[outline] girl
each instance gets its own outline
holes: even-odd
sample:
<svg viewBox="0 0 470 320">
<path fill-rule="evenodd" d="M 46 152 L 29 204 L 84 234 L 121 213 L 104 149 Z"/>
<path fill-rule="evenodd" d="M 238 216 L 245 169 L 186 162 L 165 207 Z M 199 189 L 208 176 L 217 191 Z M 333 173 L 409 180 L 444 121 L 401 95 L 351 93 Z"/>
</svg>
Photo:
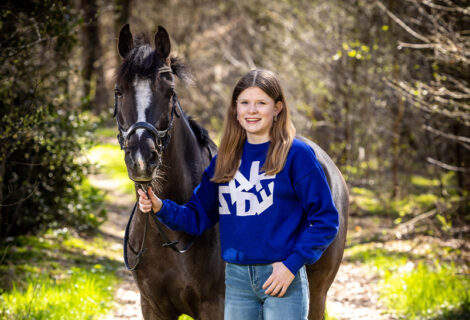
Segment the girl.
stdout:
<svg viewBox="0 0 470 320">
<path fill-rule="evenodd" d="M 288 107 L 278 79 L 272 72 L 264 70 L 253 70 L 241 78 L 234 89 L 218 154 L 205 171 L 200 184 L 187 204 L 180 206 L 170 200 L 159 200 L 149 187 L 148 196 L 139 189 L 139 208 L 144 213 L 153 210 L 161 221 L 174 230 L 184 231 L 191 234 L 199 234 L 219 221 L 222 258 L 226 261 L 225 320 L 288 320 L 307 319 L 309 301 L 308 282 L 304 264 L 316 262 L 337 235 L 339 219 L 323 170 L 312 149 L 306 144 L 295 138 L 295 129 L 290 119 Z"/>
</svg>

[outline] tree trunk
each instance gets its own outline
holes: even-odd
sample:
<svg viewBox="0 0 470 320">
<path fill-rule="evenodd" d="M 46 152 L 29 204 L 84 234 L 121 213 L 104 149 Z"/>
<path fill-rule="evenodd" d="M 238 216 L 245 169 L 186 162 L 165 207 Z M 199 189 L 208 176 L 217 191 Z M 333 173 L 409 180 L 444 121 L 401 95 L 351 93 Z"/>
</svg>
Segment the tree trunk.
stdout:
<svg viewBox="0 0 470 320">
<path fill-rule="evenodd" d="M 397 110 L 395 113 L 393 124 L 392 156 L 392 198 L 395 199 L 399 196 L 400 190 L 398 175 L 400 158 L 401 127 L 404 111 L 404 100 L 402 95 L 397 91 L 395 92 L 396 96 Z M 399 53 L 396 45 L 393 50 L 392 63 L 392 76 L 394 81 L 398 83 L 400 76 L 400 72 Z M 391 26 L 392 36 L 394 40 L 398 38 L 398 32 L 397 28 L 389 17 L 389 25 Z M 394 1 L 389 1 L 389 8 L 393 9 L 394 5 Z"/>
<path fill-rule="evenodd" d="M 461 199 L 464 197 L 465 184 L 464 179 L 464 171 L 456 171 L 457 179 L 457 193 Z M 466 164 L 462 154 L 462 149 L 461 145 L 457 142 L 455 142 L 455 156 L 456 166 L 459 167 L 465 168 Z M 466 212 L 465 208 L 467 204 L 465 201 L 459 201 L 458 214 L 460 218 L 464 221 Z M 453 135 L 458 136 L 461 134 L 460 129 L 460 124 L 456 123 L 453 129 Z"/>
<path fill-rule="evenodd" d="M 91 110 L 93 113 L 98 114 L 108 106 L 109 95 L 105 83 L 102 61 L 101 62 L 102 50 L 100 40 L 100 33 L 98 17 L 98 6 L 96 0 L 80 0 L 80 8 L 83 12 L 84 20 L 84 24 L 81 31 L 82 35 L 82 46 L 83 50 L 82 59 L 82 74 L 84 94 L 86 100 L 85 109 Z"/>
<path fill-rule="evenodd" d="M 3 192 L 5 175 L 6 161 L 6 154 L 2 154 L 2 159 L 0 163 L 0 244 L 3 240 L 4 230 L 6 230 L 6 225 L 7 221 L 6 217 L 3 216 L 4 213 L 3 208 L 4 203 L 3 202 Z"/>
</svg>

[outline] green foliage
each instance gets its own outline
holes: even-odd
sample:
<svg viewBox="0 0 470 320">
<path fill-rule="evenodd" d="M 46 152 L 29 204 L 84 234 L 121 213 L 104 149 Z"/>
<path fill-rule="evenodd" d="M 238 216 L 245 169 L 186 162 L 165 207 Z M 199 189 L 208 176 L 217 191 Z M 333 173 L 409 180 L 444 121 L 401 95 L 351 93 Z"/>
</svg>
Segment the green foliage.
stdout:
<svg viewBox="0 0 470 320">
<path fill-rule="evenodd" d="M 411 219 L 417 215 L 435 209 L 438 205 L 442 210 L 448 206 L 448 198 L 440 197 L 433 193 L 419 193 L 415 189 L 415 193 L 411 193 L 396 200 L 390 199 L 390 195 L 377 195 L 376 190 L 365 188 L 353 187 L 350 189 L 351 201 L 351 211 L 364 215 L 384 215 L 393 218 L 395 223 L 399 224 Z M 443 231 L 449 231 L 452 222 L 442 215 L 437 213 L 436 218 Z M 412 181 L 420 187 L 425 186 L 432 180 L 419 177 Z"/>
<path fill-rule="evenodd" d="M 4 208 L 2 214 L 4 220 L 10 222 L 11 230 L 2 230 L 3 236 L 25 232 L 29 232 L 52 227 L 56 228 L 64 225 L 76 227 L 79 231 L 97 227 L 102 221 L 105 216 L 105 212 L 101 205 L 103 198 L 102 192 L 88 183 L 85 177 L 90 168 L 88 164 L 82 162 L 80 156 L 84 146 L 78 141 L 77 136 L 83 136 L 84 127 L 88 125 L 84 119 L 71 113 L 66 118 L 53 113 L 39 121 L 36 125 L 37 132 L 28 140 L 24 139 L 17 149 L 7 156 L 5 163 L 6 170 L 3 177 L 8 184 L 8 189 L 4 189 L 3 199 L 7 203 L 17 203 L 17 205 Z"/>
<path fill-rule="evenodd" d="M 354 211 L 358 210 L 362 212 L 366 212 L 372 214 L 382 214 L 386 213 L 384 205 L 380 201 L 375 195 L 373 191 L 365 188 L 353 187 L 351 190 L 351 198 L 354 200 L 351 206 L 351 210 Z"/>
<path fill-rule="evenodd" d="M 414 186 L 421 187 L 438 187 L 439 185 L 439 181 L 436 179 L 432 179 L 417 175 L 413 175 L 411 178 L 411 182 Z"/>
<path fill-rule="evenodd" d="M 77 41 L 75 37 L 78 20 L 67 1 L 28 1 L 19 3 L 8 0 L 0 9 L 2 20 L 0 27 L 0 76 L 3 80 L 0 84 L 0 143 L 2 147 L 0 151 L 0 208 L 1 220 L 0 239 L 4 239 L 8 236 L 43 230 L 49 227 L 72 226 L 80 230 L 88 230 L 97 226 L 105 215 L 100 205 L 102 196 L 98 190 L 83 181 L 90 167 L 83 161 L 82 152 L 90 144 L 89 140 L 92 123 L 87 115 L 81 116 L 73 104 L 73 94 L 70 90 L 69 81 L 76 73 L 72 70 L 68 60 Z"/>
<path fill-rule="evenodd" d="M 330 315 L 329 314 L 327 309 L 329 308 L 326 308 L 324 316 L 324 320 L 336 320 L 336 318 Z"/>
<path fill-rule="evenodd" d="M 379 291 L 380 299 L 384 301 L 391 312 L 398 315 L 402 319 L 465 319 L 470 316 L 469 297 L 470 281 L 466 275 L 469 267 L 457 266 L 452 262 L 445 262 L 456 260 L 461 256 L 460 250 L 437 243 L 427 242 L 417 245 L 416 240 L 410 241 L 399 241 L 382 244 L 372 243 L 356 245 L 345 250 L 345 260 L 353 262 L 359 262 L 371 266 L 381 278 L 379 282 Z M 463 316 L 453 318 L 449 315 L 458 315 Z"/>
<path fill-rule="evenodd" d="M 419 193 L 416 191 L 395 200 L 391 199 L 389 195 L 377 195 L 375 190 L 365 188 L 353 187 L 350 191 L 351 201 L 350 212 L 361 215 L 387 216 L 393 219 L 394 224 L 398 225 L 406 222 L 418 216 L 429 212 L 430 216 L 426 219 L 414 225 L 412 231 L 416 234 L 423 234 L 434 235 L 437 229 L 439 233 L 445 234 L 450 232 L 454 224 L 454 216 L 448 213 L 452 205 L 449 200 L 457 201 L 458 197 L 448 197 L 438 196 L 433 193 Z M 418 181 L 426 185 L 431 180 L 420 177 Z M 434 228 L 429 228 L 429 224 L 433 224 Z"/>
<path fill-rule="evenodd" d="M 346 54 L 348 57 L 357 59 L 358 60 L 365 60 L 363 59 L 369 60 L 371 59 L 370 48 L 370 47 L 365 44 L 362 43 L 358 40 L 354 40 L 356 41 L 344 42 L 342 44 L 342 49 Z M 333 60 L 337 60 L 343 56 L 343 55 L 342 51 L 338 51 L 333 58 Z"/>
<path fill-rule="evenodd" d="M 419 262 L 417 266 L 409 262 L 397 271 L 386 271 L 384 278 L 380 285 L 381 295 L 386 302 L 387 306 L 396 313 L 409 319 L 424 319 L 437 318 L 441 319 L 447 315 L 454 313 L 459 313 L 462 319 L 470 317 L 470 280 L 463 274 L 459 274 L 460 270 L 455 267 L 454 264 L 443 264 L 436 260 L 433 267 Z"/>
</svg>

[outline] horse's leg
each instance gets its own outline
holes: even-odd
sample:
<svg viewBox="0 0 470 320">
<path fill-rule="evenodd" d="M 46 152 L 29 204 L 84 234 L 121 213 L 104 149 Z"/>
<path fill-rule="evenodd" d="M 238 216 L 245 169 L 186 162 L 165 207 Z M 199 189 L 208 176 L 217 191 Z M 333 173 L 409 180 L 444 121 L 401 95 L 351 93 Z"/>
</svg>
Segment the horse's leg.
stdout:
<svg viewBox="0 0 470 320">
<path fill-rule="evenodd" d="M 144 320 L 176 320 L 180 317 L 179 316 L 176 312 L 166 312 L 164 313 L 156 310 L 152 306 L 150 302 L 141 295 L 141 307 L 142 313 Z"/>
<path fill-rule="evenodd" d="M 324 319 L 325 304 L 326 300 L 326 295 L 321 292 L 317 292 L 313 291 L 312 293 L 312 288 L 310 288 L 310 297 L 309 314 L 308 319 L 311 320 L 320 320 Z"/>
<path fill-rule="evenodd" d="M 308 265 L 307 268 L 307 272 L 309 283 L 310 300 L 309 309 L 309 313 L 308 320 L 320 320 L 324 319 L 325 306 L 326 300 L 327 292 L 331 285 L 334 280 L 336 274 L 337 268 L 331 268 L 326 272 L 315 268 L 319 266 L 312 265 Z"/>
</svg>

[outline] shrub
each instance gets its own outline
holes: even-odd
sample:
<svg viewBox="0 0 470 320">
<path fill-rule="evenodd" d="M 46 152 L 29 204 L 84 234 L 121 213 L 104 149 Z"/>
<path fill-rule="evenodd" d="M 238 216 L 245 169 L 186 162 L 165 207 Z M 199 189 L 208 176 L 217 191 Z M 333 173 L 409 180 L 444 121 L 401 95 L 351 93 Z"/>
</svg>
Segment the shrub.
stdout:
<svg viewBox="0 0 470 320">
<path fill-rule="evenodd" d="M 87 136 L 91 123 L 88 119 L 78 116 L 79 103 L 74 103 L 70 80 L 76 73 L 70 66 L 69 60 L 76 42 L 74 34 L 79 21 L 67 1 L 5 1 L 0 9 L 2 20 L 0 24 L 0 79 L 0 146 L 0 215 L 1 219 L 0 232 L 0 240 L 10 236 L 66 224 L 81 230 L 96 226 L 105 213 L 99 208 L 100 196 L 99 191 L 89 186 L 81 186 L 90 167 L 80 161 L 82 152 L 88 143 Z"/>
</svg>

